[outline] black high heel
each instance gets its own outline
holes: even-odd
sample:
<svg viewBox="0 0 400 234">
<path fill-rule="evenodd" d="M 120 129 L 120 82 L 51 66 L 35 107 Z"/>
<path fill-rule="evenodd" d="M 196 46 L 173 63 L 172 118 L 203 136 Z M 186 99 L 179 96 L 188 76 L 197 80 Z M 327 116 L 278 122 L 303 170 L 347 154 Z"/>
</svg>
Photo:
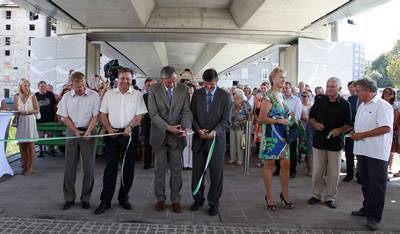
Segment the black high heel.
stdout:
<svg viewBox="0 0 400 234">
<path fill-rule="evenodd" d="M 280 197 L 283 204 L 284 202 L 285 207 L 288 209 L 292 209 L 294 208 L 294 204 L 290 202 L 287 201 L 284 197 L 282 193 L 280 193 Z"/>
<path fill-rule="evenodd" d="M 271 210 L 272 211 L 276 211 L 277 210 L 277 206 L 274 204 L 270 205 L 268 201 L 267 195 L 265 195 L 265 200 L 267 204 L 267 208 Z"/>
</svg>

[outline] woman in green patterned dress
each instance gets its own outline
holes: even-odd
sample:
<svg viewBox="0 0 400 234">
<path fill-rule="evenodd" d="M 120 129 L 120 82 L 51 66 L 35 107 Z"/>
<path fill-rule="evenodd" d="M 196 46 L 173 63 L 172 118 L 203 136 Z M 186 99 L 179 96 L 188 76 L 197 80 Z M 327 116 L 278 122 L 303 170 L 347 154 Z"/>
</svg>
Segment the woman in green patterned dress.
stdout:
<svg viewBox="0 0 400 234">
<path fill-rule="evenodd" d="M 273 69 L 269 77 L 270 83 L 272 87 L 263 97 L 259 119 L 262 124 L 262 138 L 260 148 L 259 156 L 264 162 L 263 176 L 266 193 L 265 199 L 267 203 L 268 208 L 274 212 L 277 208 L 273 199 L 272 186 L 272 175 L 273 173 L 275 160 L 280 160 L 281 171 L 280 169 L 281 189 L 280 198 L 286 208 L 291 209 L 294 207 L 292 203 L 288 201 L 288 188 L 290 165 L 290 161 L 289 148 L 286 140 L 289 130 L 289 125 L 294 124 L 294 119 L 290 118 L 288 108 L 284 103 L 284 99 L 282 93 L 282 89 L 285 83 L 285 71 L 279 67 Z"/>
</svg>

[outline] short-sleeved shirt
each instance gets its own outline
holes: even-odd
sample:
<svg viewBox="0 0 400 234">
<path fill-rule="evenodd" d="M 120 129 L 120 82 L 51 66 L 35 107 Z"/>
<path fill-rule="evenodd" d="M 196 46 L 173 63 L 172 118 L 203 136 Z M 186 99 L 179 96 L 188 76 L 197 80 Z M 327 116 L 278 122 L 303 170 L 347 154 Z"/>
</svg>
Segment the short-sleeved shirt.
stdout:
<svg viewBox="0 0 400 234">
<path fill-rule="evenodd" d="M 354 142 L 354 154 L 361 155 L 381 160 L 388 161 L 390 153 L 392 141 L 393 131 L 393 124 L 394 118 L 393 107 L 386 101 L 377 95 L 368 103 L 362 103 L 359 107 L 355 119 L 354 127 L 354 131 L 357 133 L 369 131 L 377 128 L 387 126 L 392 130 L 388 133 L 378 136 L 366 138 L 362 140 Z"/>
<path fill-rule="evenodd" d="M 112 128 L 126 128 L 130 122 L 135 116 L 147 113 L 147 109 L 142 95 L 140 92 L 130 87 L 126 93 L 121 93 L 119 89 L 115 88 L 110 90 L 106 92 L 101 103 L 100 112 L 108 114 L 108 118 Z"/>
<path fill-rule="evenodd" d="M 40 108 L 40 112 L 41 118 L 36 120 L 39 123 L 51 122 L 55 121 L 56 107 L 56 102 L 55 95 L 51 92 L 47 92 L 43 94 L 36 92 L 35 95 L 37 99 Z"/>
<path fill-rule="evenodd" d="M 57 114 L 63 117 L 69 117 L 77 128 L 83 128 L 88 127 L 90 121 L 93 116 L 97 116 L 99 114 L 100 102 L 100 98 L 98 94 L 94 91 L 90 89 L 86 89 L 84 94 L 80 96 L 78 95 L 72 90 L 66 93 L 62 98 L 58 106 Z"/>
<path fill-rule="evenodd" d="M 330 132 L 334 129 L 342 127 L 344 125 L 348 125 L 352 126 L 352 120 L 351 116 L 350 105 L 347 100 L 339 96 L 337 98 L 335 102 L 330 102 L 329 97 L 324 95 L 319 98 L 315 102 L 310 111 L 309 116 L 310 119 L 314 119 L 325 126 L 325 129 L 321 131 L 315 129 L 315 135 L 313 139 L 313 147 L 317 149 L 323 150 L 334 151 L 341 151 L 344 147 L 344 135 L 342 134 L 336 137 L 332 136 L 328 139 L 327 138 Z"/>
<path fill-rule="evenodd" d="M 296 96 L 293 95 L 289 97 L 285 97 L 285 103 L 289 110 L 289 112 L 295 112 L 296 122 L 300 120 L 301 119 L 302 105 L 300 98 L 299 98 Z"/>
</svg>

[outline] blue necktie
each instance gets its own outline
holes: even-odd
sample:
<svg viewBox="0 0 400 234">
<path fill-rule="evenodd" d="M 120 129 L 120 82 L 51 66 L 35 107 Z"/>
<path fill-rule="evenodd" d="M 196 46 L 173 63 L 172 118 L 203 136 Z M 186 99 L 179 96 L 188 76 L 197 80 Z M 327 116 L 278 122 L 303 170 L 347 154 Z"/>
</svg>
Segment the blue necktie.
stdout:
<svg viewBox="0 0 400 234">
<path fill-rule="evenodd" d="M 172 100 L 173 94 L 172 89 L 170 88 L 168 88 L 167 95 L 168 97 L 169 107 L 171 107 Z"/>
<path fill-rule="evenodd" d="M 212 102 L 212 94 L 211 93 L 207 93 L 206 100 L 206 111 L 209 112 L 210 106 Z"/>
</svg>

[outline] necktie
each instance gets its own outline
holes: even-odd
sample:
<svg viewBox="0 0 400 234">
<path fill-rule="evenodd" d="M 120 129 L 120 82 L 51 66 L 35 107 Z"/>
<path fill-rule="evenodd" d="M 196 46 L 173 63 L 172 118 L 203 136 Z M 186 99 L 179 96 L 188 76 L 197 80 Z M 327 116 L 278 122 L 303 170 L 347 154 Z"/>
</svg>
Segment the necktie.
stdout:
<svg viewBox="0 0 400 234">
<path fill-rule="evenodd" d="M 170 89 L 169 87 L 167 93 L 169 105 L 171 107 L 172 100 L 173 94 L 171 87 Z"/>
<path fill-rule="evenodd" d="M 211 93 L 207 93 L 206 100 L 206 111 L 208 112 L 210 108 L 210 106 L 212 102 L 212 94 Z"/>
</svg>

